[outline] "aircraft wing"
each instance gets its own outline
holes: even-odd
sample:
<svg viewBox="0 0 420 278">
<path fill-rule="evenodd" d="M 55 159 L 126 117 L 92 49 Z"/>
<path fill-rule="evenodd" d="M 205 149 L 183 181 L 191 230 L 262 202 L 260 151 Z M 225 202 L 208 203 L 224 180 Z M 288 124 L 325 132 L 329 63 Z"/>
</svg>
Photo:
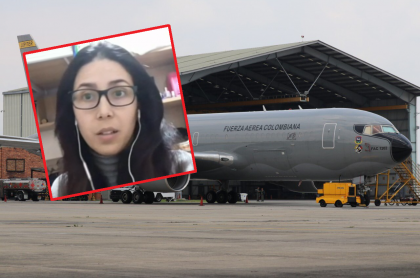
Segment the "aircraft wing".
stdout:
<svg viewBox="0 0 420 278">
<path fill-rule="evenodd" d="M 197 171 L 201 171 L 200 172 L 213 170 L 224 166 L 232 164 L 234 156 L 227 153 L 216 152 L 212 151 L 206 152 L 200 152 L 194 151 L 194 156 L 197 168 Z"/>
</svg>

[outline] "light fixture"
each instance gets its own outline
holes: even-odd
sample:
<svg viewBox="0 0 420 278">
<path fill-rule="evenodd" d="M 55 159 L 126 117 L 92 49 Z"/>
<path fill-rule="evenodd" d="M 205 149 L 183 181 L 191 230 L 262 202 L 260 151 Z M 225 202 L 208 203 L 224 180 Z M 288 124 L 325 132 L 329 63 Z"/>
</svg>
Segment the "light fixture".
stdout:
<svg viewBox="0 0 420 278">
<path fill-rule="evenodd" d="M 367 86 L 369 86 L 369 84 L 367 83 L 363 83 Z"/>
<path fill-rule="evenodd" d="M 381 92 L 385 92 L 383 90 L 379 90 Z"/>
<path fill-rule="evenodd" d="M 249 77 L 246 77 L 246 79 L 251 80 Z"/>
<path fill-rule="evenodd" d="M 297 77 L 296 78 L 300 80 L 302 78 Z"/>
<path fill-rule="evenodd" d="M 292 74 L 288 74 L 290 76 L 294 76 Z"/>
<path fill-rule="evenodd" d="M 357 80 L 357 82 L 362 82 L 359 80 Z"/>
<path fill-rule="evenodd" d="M 253 81 L 258 84 L 260 82 L 257 81 Z"/>
<path fill-rule="evenodd" d="M 276 67 L 272 67 L 272 69 L 278 69 Z"/>
<path fill-rule="evenodd" d="M 334 69 L 335 72 L 339 72 L 338 71 Z"/>
<path fill-rule="evenodd" d="M 355 79 L 353 77 L 349 76 L 350 79 Z"/>
<path fill-rule="evenodd" d="M 212 84 L 212 82 L 208 81 L 207 82 L 207 83 Z"/>
<path fill-rule="evenodd" d="M 320 62 L 317 62 L 317 64 L 322 65 Z"/>
<path fill-rule="evenodd" d="M 310 61 L 312 61 L 314 60 L 309 58 Z"/>
<path fill-rule="evenodd" d="M 340 74 L 345 76 L 345 73 L 342 73 Z"/>
<path fill-rule="evenodd" d="M 232 73 L 236 73 L 234 71 L 230 71 Z"/>
<path fill-rule="evenodd" d="M 388 96 L 391 96 L 391 94 L 387 93 Z"/>
<path fill-rule="evenodd" d="M 267 85 L 263 84 L 261 85 L 265 86 Z"/>
<path fill-rule="evenodd" d="M 266 66 L 268 66 L 268 64 L 264 63 L 262 63 Z"/>
<path fill-rule="evenodd" d="M 325 89 L 322 87 L 320 87 L 320 89 Z"/>
<path fill-rule="evenodd" d="M 306 57 L 304 55 L 300 55 L 302 57 Z"/>
<path fill-rule="evenodd" d="M 304 82 L 308 83 L 307 79 L 306 81 L 305 79 Z"/>
</svg>

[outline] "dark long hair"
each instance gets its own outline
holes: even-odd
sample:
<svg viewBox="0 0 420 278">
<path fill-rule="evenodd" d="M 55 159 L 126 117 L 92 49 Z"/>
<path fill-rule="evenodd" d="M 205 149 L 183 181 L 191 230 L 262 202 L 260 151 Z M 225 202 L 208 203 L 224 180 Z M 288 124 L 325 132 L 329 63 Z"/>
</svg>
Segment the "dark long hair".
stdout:
<svg viewBox="0 0 420 278">
<path fill-rule="evenodd" d="M 139 137 L 134 146 L 131 158 L 131 170 L 136 181 L 172 174 L 171 170 L 176 160 L 171 150 L 173 140 L 177 135 L 175 129 L 166 124 L 163 119 L 163 104 L 158 90 L 153 80 L 147 73 L 141 64 L 126 50 L 118 46 L 106 42 L 102 42 L 82 49 L 69 65 L 62 78 L 57 92 L 57 107 L 55 133 L 63 150 L 62 173 L 66 173 L 67 177 L 59 187 L 59 197 L 91 190 L 90 184 L 80 159 L 72 100 L 72 96 L 68 93 L 73 90 L 76 76 L 81 68 L 95 59 L 108 59 L 119 63 L 131 76 L 135 85 L 138 89 L 136 94 L 141 113 L 141 131 Z M 95 164 L 89 147 L 80 134 L 81 152 L 91 174 L 95 189 L 113 186 L 108 184 L 104 176 Z M 131 145 L 119 153 L 117 185 L 124 184 L 132 182 L 128 169 L 128 157 Z M 137 134 L 139 127 L 137 123 L 133 134 Z"/>
</svg>

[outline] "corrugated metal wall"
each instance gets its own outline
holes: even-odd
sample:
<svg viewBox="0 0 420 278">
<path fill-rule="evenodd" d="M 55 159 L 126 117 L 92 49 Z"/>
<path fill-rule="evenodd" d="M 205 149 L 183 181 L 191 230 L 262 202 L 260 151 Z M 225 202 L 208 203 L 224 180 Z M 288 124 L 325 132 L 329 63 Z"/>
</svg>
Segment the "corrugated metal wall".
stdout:
<svg viewBox="0 0 420 278">
<path fill-rule="evenodd" d="M 4 104 L 3 105 L 5 111 L 3 117 L 3 134 L 11 136 L 27 137 L 30 135 L 37 133 L 33 111 L 32 106 L 31 98 L 29 93 L 20 94 L 3 95 Z"/>
</svg>

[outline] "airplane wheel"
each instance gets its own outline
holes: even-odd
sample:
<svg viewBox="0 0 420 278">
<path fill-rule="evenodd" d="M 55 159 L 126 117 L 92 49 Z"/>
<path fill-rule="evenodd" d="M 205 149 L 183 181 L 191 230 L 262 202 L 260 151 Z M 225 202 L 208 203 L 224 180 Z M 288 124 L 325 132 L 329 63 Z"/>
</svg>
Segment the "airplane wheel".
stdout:
<svg viewBox="0 0 420 278">
<path fill-rule="evenodd" d="M 319 203 L 321 207 L 326 207 L 327 205 L 325 201 L 326 200 L 320 200 L 320 202 Z"/>
<path fill-rule="evenodd" d="M 206 195 L 206 202 L 209 203 L 215 203 L 217 195 L 216 192 L 212 191 L 209 191 Z"/>
<path fill-rule="evenodd" d="M 144 194 L 144 202 L 147 204 L 152 204 L 154 200 L 154 193 L 150 191 L 146 191 Z"/>
<path fill-rule="evenodd" d="M 341 201 L 339 200 L 338 199 L 335 203 L 335 206 L 338 207 L 343 207 L 343 205 Z"/>
<path fill-rule="evenodd" d="M 229 203 L 233 204 L 237 202 L 237 193 L 234 191 L 232 191 L 228 193 L 227 198 Z"/>
<path fill-rule="evenodd" d="M 133 194 L 133 203 L 137 204 L 141 204 L 144 200 L 144 196 L 142 192 L 138 191 L 135 191 Z"/>
<path fill-rule="evenodd" d="M 226 191 L 222 190 L 218 192 L 217 191 L 217 196 L 216 196 L 218 204 L 219 203 L 226 203 L 228 200 L 228 195 Z"/>
<path fill-rule="evenodd" d="M 161 201 L 163 198 L 162 194 L 158 193 L 155 198 L 155 202 L 161 202 Z"/>
<path fill-rule="evenodd" d="M 376 199 L 375 202 L 375 206 L 380 206 L 381 205 L 381 201 L 378 199 Z"/>
<path fill-rule="evenodd" d="M 129 191 L 124 191 L 121 196 L 121 199 L 124 204 L 128 204 L 131 203 L 132 199 L 132 193 Z"/>
</svg>

